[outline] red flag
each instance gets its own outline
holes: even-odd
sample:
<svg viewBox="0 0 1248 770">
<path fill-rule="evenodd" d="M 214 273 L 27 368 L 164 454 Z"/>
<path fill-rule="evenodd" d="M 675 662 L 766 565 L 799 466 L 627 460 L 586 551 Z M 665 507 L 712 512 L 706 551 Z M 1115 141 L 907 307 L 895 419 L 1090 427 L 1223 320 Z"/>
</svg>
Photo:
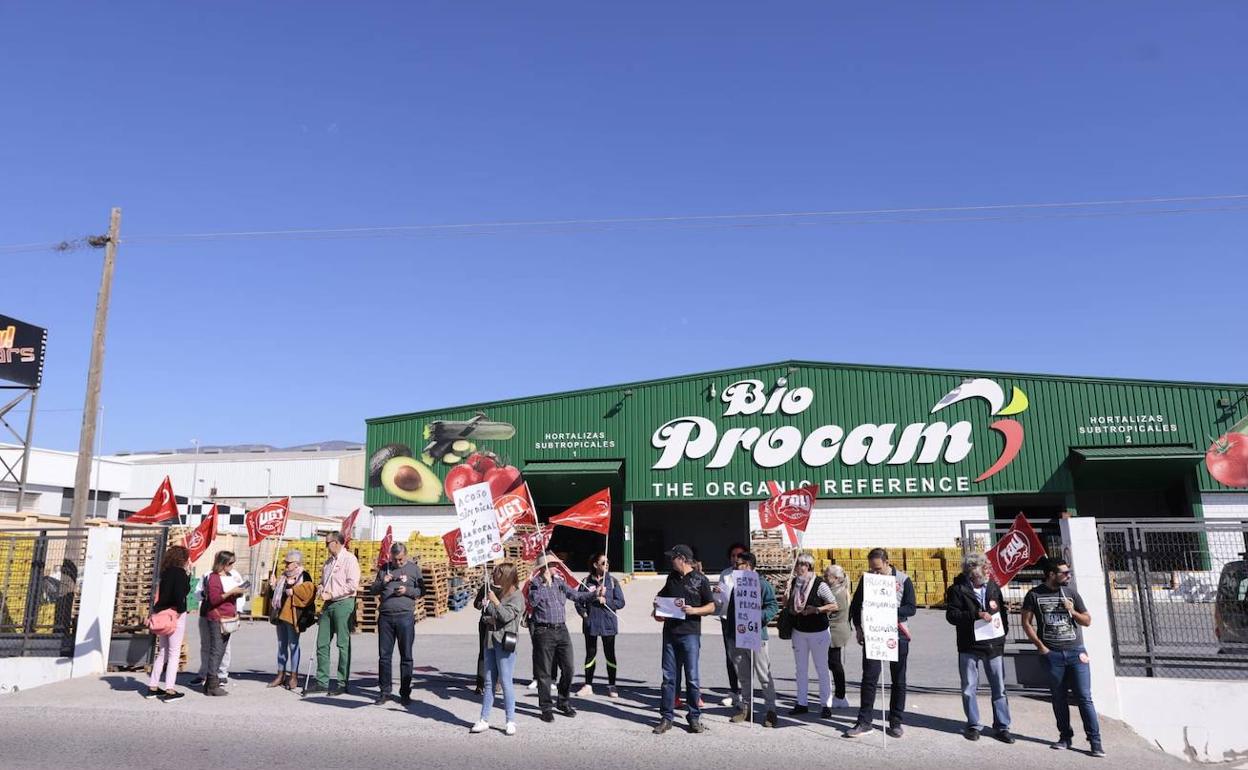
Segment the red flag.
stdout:
<svg viewBox="0 0 1248 770">
<path fill-rule="evenodd" d="M 254 546 L 271 536 L 281 537 L 284 533 L 289 515 L 289 496 L 247 512 L 245 516 L 245 522 L 248 533 L 249 546 Z"/>
<path fill-rule="evenodd" d="M 494 504 L 500 535 L 500 540 L 505 542 L 514 535 L 516 525 L 523 523 L 525 519 L 532 519 L 535 525 L 537 522 L 535 509 L 526 483 L 494 499 Z"/>
<path fill-rule="evenodd" d="M 1035 562 L 1045 555 L 1043 545 L 1034 529 L 1022 513 L 1018 513 L 1008 532 L 991 548 L 985 554 L 989 562 L 992 577 L 999 586 L 1004 586 L 1024 567 Z"/>
<path fill-rule="evenodd" d="M 546 549 L 553 533 L 553 526 L 547 525 L 541 525 L 534 531 L 521 536 L 522 557 L 526 561 L 535 561 Z"/>
<path fill-rule="evenodd" d="M 154 524 L 178 517 L 178 511 L 176 501 L 169 477 L 166 476 L 157 489 L 150 504 L 128 518 L 125 523 L 142 524 Z"/>
<path fill-rule="evenodd" d="M 343 521 L 340 528 L 340 533 L 343 539 L 342 543 L 344 547 L 348 547 L 353 535 L 355 521 L 361 509 L 357 508 L 347 517 Z"/>
<path fill-rule="evenodd" d="M 771 529 L 784 525 L 793 538 L 792 530 L 804 532 L 809 524 L 818 489 L 816 483 L 788 491 L 781 490 L 776 482 L 767 482 L 772 496 L 758 505 L 760 526 L 765 529 Z"/>
<path fill-rule="evenodd" d="M 445 533 L 442 537 L 449 561 L 452 566 L 467 566 L 467 559 L 461 541 L 461 534 L 460 529 L 456 528 Z"/>
<path fill-rule="evenodd" d="M 550 561 L 549 567 L 554 575 L 563 579 L 572 590 L 579 590 L 580 582 L 566 565 L 561 561 Z"/>
<path fill-rule="evenodd" d="M 606 488 L 590 496 L 576 504 L 562 513 L 550 518 L 549 523 L 564 526 L 596 532 L 600 534 L 607 535 L 609 531 L 611 502 L 610 489 Z"/>
<path fill-rule="evenodd" d="M 193 530 L 184 536 L 183 545 L 189 552 L 189 562 L 193 563 L 205 553 L 207 549 L 215 539 L 217 532 L 217 520 L 218 512 L 217 505 L 214 503 L 208 516 Z"/>
<path fill-rule="evenodd" d="M 392 525 L 388 525 L 386 532 L 381 544 L 376 566 L 378 570 L 382 569 L 389 560 L 390 556 L 389 552 L 393 544 L 393 538 Z"/>
</svg>

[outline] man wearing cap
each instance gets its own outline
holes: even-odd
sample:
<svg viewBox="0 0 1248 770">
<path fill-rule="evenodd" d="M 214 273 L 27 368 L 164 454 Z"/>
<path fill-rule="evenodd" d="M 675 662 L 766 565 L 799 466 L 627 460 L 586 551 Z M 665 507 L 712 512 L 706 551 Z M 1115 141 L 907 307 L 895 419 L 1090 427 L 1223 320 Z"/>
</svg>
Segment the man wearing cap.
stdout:
<svg viewBox="0 0 1248 770">
<path fill-rule="evenodd" d="M 566 623 L 566 601 L 594 600 L 602 591 L 575 591 L 552 568 L 553 564 L 563 564 L 554 554 L 544 553 L 536 561 L 534 574 L 526 589 L 526 597 L 531 610 L 530 623 L 534 646 L 534 668 L 542 721 L 552 722 L 554 718 L 551 700 L 550 684 L 552 668 L 557 663 L 559 670 L 557 709 L 565 716 L 574 717 L 576 713 L 569 700 L 572 677 L 572 642 Z"/>
<path fill-rule="evenodd" d="M 690 546 L 677 545 L 664 553 L 671 561 L 672 569 L 663 588 L 655 597 L 652 617 L 663 623 L 662 650 L 662 685 L 661 720 L 652 732 L 659 734 L 667 732 L 672 726 L 674 719 L 676 689 L 683 669 L 687 686 L 686 697 L 690 733 L 700 733 L 706 731 L 700 720 L 699 655 L 700 651 L 701 617 L 715 613 L 714 595 L 708 579 L 694 567 L 694 556 Z M 673 613 L 666 606 L 662 615 L 658 612 L 661 604 L 672 605 Z M 674 600 L 661 603 L 660 599 Z"/>
<path fill-rule="evenodd" d="M 369 592 L 380 596 L 378 626 L 379 662 L 379 692 L 376 703 L 381 706 L 389 700 L 391 694 L 393 649 L 397 641 L 400 657 L 400 702 L 405 706 L 409 704 L 413 668 L 412 651 L 414 639 L 414 608 L 423 592 L 423 582 L 420 568 L 415 562 L 409 561 L 405 544 L 397 542 L 390 547 L 390 560 L 378 571 Z"/>
</svg>

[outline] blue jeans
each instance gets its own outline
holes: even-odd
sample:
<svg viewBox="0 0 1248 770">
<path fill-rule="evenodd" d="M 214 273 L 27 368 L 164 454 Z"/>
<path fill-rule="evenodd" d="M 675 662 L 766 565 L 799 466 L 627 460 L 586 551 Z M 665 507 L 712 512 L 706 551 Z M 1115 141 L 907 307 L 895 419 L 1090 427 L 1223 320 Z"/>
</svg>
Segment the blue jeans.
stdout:
<svg viewBox="0 0 1248 770">
<path fill-rule="evenodd" d="M 298 672 L 300 663 L 300 634 L 296 627 L 281 621 L 276 627 L 278 644 L 277 661 L 277 667 L 279 671 Z"/>
<path fill-rule="evenodd" d="M 688 718 L 691 723 L 699 719 L 701 714 L 698 704 L 700 697 L 699 670 L 700 634 L 688 634 L 676 635 L 664 630 L 662 638 L 662 686 L 661 717 L 670 721 L 675 721 L 675 703 L 676 691 L 683 671 L 687 686 L 685 700 L 688 710 Z"/>
<path fill-rule="evenodd" d="M 379 691 L 383 694 L 391 694 L 393 679 L 393 650 L 397 643 L 400 659 L 400 694 L 405 695 L 410 692 L 413 669 L 414 618 L 411 613 L 380 615 L 378 625 L 379 667 Z"/>
<path fill-rule="evenodd" d="M 501 681 L 507 722 L 515 722 L 515 699 L 513 677 L 517 654 L 514 650 L 509 653 L 494 645 L 491 639 L 485 648 L 484 657 L 484 687 L 480 720 L 488 721 L 494 702 L 494 683 L 496 678 Z"/>
<path fill-rule="evenodd" d="M 984 658 L 972 653 L 959 653 L 959 662 L 963 704 L 968 726 L 976 729 L 980 727 L 980 717 L 977 699 L 977 692 L 979 681 L 979 662 L 983 661 L 990 687 L 993 713 L 993 728 L 999 730 L 1009 728 L 1011 721 L 1008 702 L 1005 692 L 1004 654 L 989 658 Z"/>
<path fill-rule="evenodd" d="M 1068 689 L 1073 686 L 1076 691 L 1077 703 L 1088 743 L 1096 743 L 1101 739 L 1097 714 L 1092 700 L 1089 664 L 1081 661 L 1079 656 L 1087 651 L 1080 646 L 1070 650 L 1052 650 L 1044 657 L 1049 667 L 1052 705 L 1060 737 L 1068 739 L 1073 737 L 1069 708 Z"/>
</svg>

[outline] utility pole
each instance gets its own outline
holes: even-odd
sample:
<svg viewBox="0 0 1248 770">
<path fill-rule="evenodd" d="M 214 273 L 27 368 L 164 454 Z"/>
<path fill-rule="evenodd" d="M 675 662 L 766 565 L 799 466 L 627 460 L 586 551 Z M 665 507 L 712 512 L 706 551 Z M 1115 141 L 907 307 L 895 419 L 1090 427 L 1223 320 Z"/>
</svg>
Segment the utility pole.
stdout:
<svg viewBox="0 0 1248 770">
<path fill-rule="evenodd" d="M 69 528 L 83 527 L 85 523 L 92 454 L 95 442 L 96 426 L 102 380 L 106 327 L 121 219 L 121 208 L 115 207 L 111 209 L 109 232 L 104 241 L 105 255 L 94 323 L 92 346 L 75 478 L 74 496 Z M 94 246 L 101 239 L 93 239 Z"/>
</svg>

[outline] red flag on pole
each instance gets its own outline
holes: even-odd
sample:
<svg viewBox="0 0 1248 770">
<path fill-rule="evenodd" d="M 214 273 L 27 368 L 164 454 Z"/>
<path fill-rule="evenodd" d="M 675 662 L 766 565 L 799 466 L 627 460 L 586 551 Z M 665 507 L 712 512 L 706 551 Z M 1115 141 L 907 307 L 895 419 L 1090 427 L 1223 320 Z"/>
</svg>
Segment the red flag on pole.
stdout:
<svg viewBox="0 0 1248 770">
<path fill-rule="evenodd" d="M 547 548 L 553 532 L 553 527 L 548 525 L 541 525 L 534 531 L 521 536 L 522 557 L 526 561 L 535 561 Z"/>
<path fill-rule="evenodd" d="M 991 576 L 999 586 L 1004 586 L 1020 571 L 1026 566 L 1035 562 L 1045 555 L 1043 545 L 1034 529 L 1021 512 L 1016 517 L 1010 529 L 986 554 L 991 570 Z"/>
<path fill-rule="evenodd" d="M 340 533 L 343 539 L 342 543 L 344 547 L 348 547 L 353 535 L 355 521 L 361 509 L 357 508 L 348 516 L 343 521 L 340 528 Z"/>
<path fill-rule="evenodd" d="M 571 507 L 564 512 L 548 519 L 550 524 L 569 527 L 596 532 L 603 535 L 607 535 L 609 531 L 611 502 L 610 489 L 606 488 L 590 496 Z"/>
<path fill-rule="evenodd" d="M 381 543 L 379 554 L 378 554 L 376 566 L 378 570 L 382 569 L 389 560 L 390 556 L 390 550 L 393 544 L 393 538 L 392 525 L 388 525 L 385 535 Z"/>
<path fill-rule="evenodd" d="M 817 485 L 813 484 L 783 492 L 775 482 L 768 482 L 773 495 L 759 505 L 759 524 L 765 529 L 771 529 L 783 525 L 804 532 L 808 526 L 818 490 Z"/>
<path fill-rule="evenodd" d="M 535 509 L 526 483 L 494 499 L 494 505 L 500 533 L 500 540 L 505 542 L 515 534 L 515 527 L 526 519 L 532 519 L 535 525 L 537 522 Z"/>
<path fill-rule="evenodd" d="M 461 534 L 460 529 L 456 528 L 449 531 L 442 536 L 444 547 L 447 553 L 449 562 L 452 566 L 467 566 L 467 559 L 461 541 Z"/>
<path fill-rule="evenodd" d="M 580 588 L 580 582 L 566 565 L 562 561 L 554 560 L 550 560 L 549 567 L 554 576 L 561 578 L 574 592 Z"/>
<path fill-rule="evenodd" d="M 214 503 L 208 516 L 204 518 L 196 528 L 184 536 L 183 545 L 189 552 L 189 562 L 193 563 L 204 554 L 214 540 L 217 533 L 217 518 L 218 512 L 217 505 Z"/>
<path fill-rule="evenodd" d="M 151 501 L 148 505 L 125 520 L 125 523 L 140 524 L 154 524 L 178 517 L 178 511 L 176 501 L 169 477 L 167 475 L 159 486 Z"/>
<path fill-rule="evenodd" d="M 249 546 L 254 546 L 271 536 L 281 537 L 284 533 L 289 515 L 289 496 L 247 512 L 245 516 L 245 522 L 248 533 Z"/>
</svg>

